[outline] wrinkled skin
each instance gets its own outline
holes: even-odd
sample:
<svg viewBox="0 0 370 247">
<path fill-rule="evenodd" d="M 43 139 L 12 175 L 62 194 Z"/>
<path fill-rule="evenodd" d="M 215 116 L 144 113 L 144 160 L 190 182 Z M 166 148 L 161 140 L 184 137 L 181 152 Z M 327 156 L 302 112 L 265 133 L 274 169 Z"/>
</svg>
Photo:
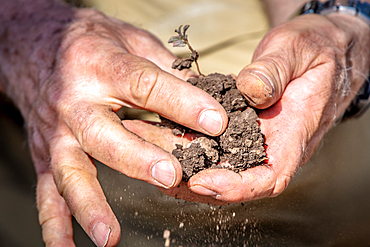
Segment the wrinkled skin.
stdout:
<svg viewBox="0 0 370 247">
<path fill-rule="evenodd" d="M 192 177 L 188 183 L 189 188 L 194 192 L 225 202 L 241 202 L 266 197 L 274 197 L 283 192 L 299 167 L 303 165 L 310 157 L 327 131 L 338 121 L 365 80 L 370 66 L 370 49 L 367 45 L 370 41 L 370 31 L 368 26 L 356 18 L 346 15 L 335 14 L 325 17 L 316 15 L 302 16 L 271 30 L 262 41 L 256 50 L 252 63 L 244 68 L 237 77 L 237 86 L 251 104 L 260 109 L 266 109 L 259 115 L 262 131 L 266 134 L 267 152 L 269 159 L 268 165 L 256 167 L 249 169 L 238 174 L 227 170 L 206 170 Z M 168 190 L 161 190 L 172 196 L 174 192 L 181 194 L 178 188 Z"/>
<path fill-rule="evenodd" d="M 342 115 L 352 99 L 363 83 L 368 73 L 370 53 L 368 45 L 370 41 L 369 26 L 354 17 L 341 14 L 333 14 L 327 17 L 315 15 L 300 16 L 291 21 L 276 27 L 267 34 L 255 51 L 253 62 L 240 72 L 237 79 L 237 86 L 253 106 L 266 110 L 259 114 L 262 132 L 266 134 L 267 152 L 269 159 L 268 165 L 256 167 L 237 174 L 227 171 L 206 171 L 194 177 L 189 181 L 190 189 L 205 195 L 207 194 L 219 200 L 231 202 L 237 202 L 266 197 L 276 196 L 285 190 L 298 168 L 304 164 L 312 154 L 327 131 Z"/>
<path fill-rule="evenodd" d="M 354 17 L 336 14 L 326 17 L 313 15 L 299 17 L 270 31 L 263 40 L 257 49 L 252 63 L 243 69 L 237 77 L 238 88 L 253 105 L 264 110 L 259 117 L 262 130 L 266 136 L 269 165 L 256 167 L 237 174 L 227 170 L 215 170 L 203 171 L 191 178 L 187 184 L 181 182 L 182 171 L 179 162 L 168 152 L 178 143 L 186 140 L 173 136 L 169 129 L 163 129 L 138 121 L 122 121 L 114 114 L 122 105 L 150 110 L 172 120 L 206 134 L 216 135 L 221 133 L 227 125 L 227 117 L 220 105 L 201 90 L 195 88 L 181 80 L 194 75 L 190 72 L 176 72 L 170 69 L 174 57 L 151 35 L 128 24 L 106 17 L 91 10 L 78 10 L 76 20 L 66 32 L 57 54 L 57 61 L 50 76 L 36 88 L 31 110 L 25 119 L 29 135 L 29 142 L 38 177 L 37 200 L 44 240 L 48 246 L 73 246 L 71 219 L 72 214 L 98 246 L 114 246 L 119 242 L 120 226 L 107 202 L 97 179 L 97 172 L 92 157 L 122 173 L 158 186 L 166 194 L 189 200 L 218 204 L 251 200 L 263 197 L 276 196 L 285 189 L 297 169 L 307 161 L 326 132 L 342 114 L 361 85 L 368 72 L 370 53 L 366 45 L 370 43 L 370 31 L 366 25 Z M 167 175 L 160 181 L 154 167 L 160 160 L 171 164 L 159 173 Z M 201 115 L 206 109 L 220 114 L 207 122 Z"/>
<path fill-rule="evenodd" d="M 56 64 L 47 80 L 38 86 L 30 112 L 24 114 L 29 136 L 29 143 L 38 178 L 37 191 L 37 201 L 39 212 L 39 219 L 43 229 L 43 237 L 47 246 L 73 246 L 71 219 L 71 214 L 76 218 L 86 232 L 98 246 L 113 246 L 118 243 L 120 236 L 120 225 L 107 202 L 97 178 L 97 172 L 92 157 L 116 170 L 133 178 L 139 179 L 166 189 L 175 187 L 181 182 L 182 174 L 181 166 L 176 158 L 169 153 L 132 133 L 125 126 L 135 130 L 141 126 L 141 122 L 122 123 L 115 113 L 124 105 L 153 111 L 165 117 L 206 134 L 215 135 L 221 133 L 227 125 L 227 117 L 223 108 L 208 94 L 178 78 L 186 78 L 194 74 L 190 71 L 180 72 L 170 69 L 171 64 L 175 57 L 166 50 L 156 37 L 131 25 L 103 15 L 95 11 L 82 9 L 75 12 L 77 21 L 72 23 L 66 31 L 57 54 Z M 163 129 L 163 138 L 155 144 L 171 149 L 168 144 L 176 142 L 170 130 Z M 219 125 L 213 120 L 201 116 L 206 110 L 219 113 Z M 190 200 L 194 194 L 184 185 L 184 192 Z M 150 141 L 151 125 L 144 131 Z M 173 139 L 166 139 L 166 134 Z M 188 97 L 181 97 L 182 93 Z"/>
</svg>

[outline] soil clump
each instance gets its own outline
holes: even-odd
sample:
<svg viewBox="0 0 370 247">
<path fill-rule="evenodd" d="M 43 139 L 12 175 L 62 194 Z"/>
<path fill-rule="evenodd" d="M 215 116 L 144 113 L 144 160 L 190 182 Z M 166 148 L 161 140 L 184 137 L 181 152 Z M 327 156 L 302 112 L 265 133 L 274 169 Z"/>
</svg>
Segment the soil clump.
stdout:
<svg viewBox="0 0 370 247">
<path fill-rule="evenodd" d="M 265 139 L 259 125 L 256 110 L 249 106 L 244 98 L 236 87 L 236 82 L 232 76 L 216 73 L 205 76 L 187 79 L 189 83 L 204 90 L 217 100 L 225 109 L 229 118 L 228 126 L 224 133 L 219 136 L 215 137 L 206 136 L 198 137 L 185 146 L 177 144 L 172 153 L 181 163 L 183 171 L 183 181 L 188 181 L 190 177 L 203 170 L 217 168 L 223 168 L 238 172 L 263 164 L 267 159 L 265 151 Z M 180 136 L 193 131 L 185 127 L 163 118 L 162 119 L 162 124 L 173 129 L 173 134 Z"/>
</svg>

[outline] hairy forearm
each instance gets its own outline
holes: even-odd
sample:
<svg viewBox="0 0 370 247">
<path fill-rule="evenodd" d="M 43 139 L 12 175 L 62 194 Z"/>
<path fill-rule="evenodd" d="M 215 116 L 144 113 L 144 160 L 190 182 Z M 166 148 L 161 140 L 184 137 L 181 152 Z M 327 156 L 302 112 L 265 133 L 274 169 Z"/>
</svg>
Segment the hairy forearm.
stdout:
<svg viewBox="0 0 370 247">
<path fill-rule="evenodd" d="M 51 67 L 62 38 L 62 34 L 67 24 L 73 20 L 73 10 L 62 1 L 54 0 L 4 0 L 0 9 L 0 91 L 7 94 L 19 108 L 24 118 L 29 110 L 31 103 L 37 99 L 40 84 L 46 81 L 52 71 Z"/>
</svg>

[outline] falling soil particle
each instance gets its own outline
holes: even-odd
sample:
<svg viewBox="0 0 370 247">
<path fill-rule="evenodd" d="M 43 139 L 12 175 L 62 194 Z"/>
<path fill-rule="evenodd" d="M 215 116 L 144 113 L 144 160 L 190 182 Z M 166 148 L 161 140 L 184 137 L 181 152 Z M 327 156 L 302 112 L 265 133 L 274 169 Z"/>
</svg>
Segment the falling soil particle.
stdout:
<svg viewBox="0 0 370 247">
<path fill-rule="evenodd" d="M 207 76 L 201 76 L 198 78 L 190 78 L 188 82 L 197 87 L 202 89 L 216 99 L 225 109 L 229 118 L 228 126 L 224 133 L 216 137 L 202 136 L 193 140 L 185 146 L 177 145 L 172 154 L 180 161 L 183 171 L 183 181 L 188 181 L 190 177 L 203 170 L 217 168 L 223 168 L 238 172 L 263 164 L 266 159 L 264 135 L 261 132 L 256 111 L 248 105 L 241 93 L 237 90 L 235 81 L 232 76 L 215 73 Z M 162 124 L 173 129 L 174 134 L 180 136 L 193 131 L 185 127 L 162 118 Z"/>
</svg>

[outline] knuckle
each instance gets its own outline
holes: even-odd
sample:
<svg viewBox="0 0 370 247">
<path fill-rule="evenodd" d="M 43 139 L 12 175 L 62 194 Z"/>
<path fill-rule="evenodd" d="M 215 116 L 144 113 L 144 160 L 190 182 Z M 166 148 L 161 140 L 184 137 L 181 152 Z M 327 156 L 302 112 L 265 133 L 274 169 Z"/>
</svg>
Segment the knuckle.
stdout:
<svg viewBox="0 0 370 247">
<path fill-rule="evenodd" d="M 100 121 L 96 118 L 94 117 L 90 117 L 90 120 L 87 122 L 80 122 L 80 124 L 78 134 L 81 146 L 89 155 L 92 155 L 92 148 L 99 138 L 101 134 L 103 126 L 99 125 Z"/>
<path fill-rule="evenodd" d="M 76 188 L 76 183 L 78 182 L 78 178 L 80 177 L 76 168 L 74 168 L 70 165 L 65 163 L 58 163 L 60 164 L 55 164 L 53 165 L 54 169 L 53 176 L 54 174 L 54 180 L 56 184 L 59 194 L 63 197 L 67 198 L 68 196 L 69 190 L 73 188 Z"/>
<path fill-rule="evenodd" d="M 89 54 L 90 58 L 94 55 L 93 48 L 94 44 L 94 40 L 93 37 L 87 36 L 78 36 L 80 37 L 76 37 L 71 40 L 64 41 L 62 44 L 58 54 L 60 58 L 61 61 L 67 61 L 73 63 L 79 63 L 79 64 L 88 62 L 86 55 Z M 95 45 L 97 45 L 96 42 Z"/>
<path fill-rule="evenodd" d="M 162 70 L 153 63 L 148 60 L 145 60 L 141 57 L 120 53 L 122 54 L 116 54 L 109 59 L 109 65 L 112 76 L 116 80 L 120 82 L 123 86 L 124 93 L 131 103 L 137 106 L 141 107 L 145 107 L 149 100 L 154 100 L 156 93 L 160 92 L 161 86 L 159 78 L 162 72 Z"/>
<path fill-rule="evenodd" d="M 50 110 L 47 108 L 43 110 L 43 105 L 32 109 L 28 116 L 27 126 L 27 130 L 28 142 L 32 158 L 35 164 L 35 167 L 38 172 L 43 171 L 48 169 L 50 156 L 50 144 L 51 140 L 55 137 L 55 128 L 52 126 L 52 122 L 56 119 L 46 113 Z"/>
<path fill-rule="evenodd" d="M 159 39 L 154 36 L 154 35 L 147 31 L 139 28 L 135 27 L 135 31 L 131 33 L 134 35 L 129 38 L 131 38 L 135 40 L 135 42 L 137 42 L 141 45 L 148 45 L 155 41 L 159 43 L 160 43 Z"/>
<path fill-rule="evenodd" d="M 339 50 L 340 49 L 330 45 L 327 45 L 320 47 L 320 51 L 319 58 L 320 59 L 327 64 L 333 69 L 342 69 L 342 63 L 340 60 L 339 56 L 342 54 L 344 54 Z"/>
<path fill-rule="evenodd" d="M 68 204 L 73 203 L 73 196 L 79 191 L 83 191 L 87 189 L 83 187 L 87 185 L 85 184 L 90 184 L 90 180 L 91 181 L 96 178 L 97 174 L 97 169 L 90 165 L 88 171 L 82 167 L 77 166 L 74 162 L 71 162 L 67 160 L 64 160 L 60 162 L 53 162 L 53 177 L 58 191 L 61 196 L 65 199 Z M 75 205 L 71 205 L 70 209 L 72 214 L 77 213 L 74 211 L 80 208 Z"/>
<path fill-rule="evenodd" d="M 292 178 L 292 175 L 283 175 L 279 177 L 278 176 L 277 182 L 276 180 L 275 185 L 270 194 L 269 197 L 275 197 L 281 194 L 288 186 L 288 185 Z"/>
<path fill-rule="evenodd" d="M 39 130 L 33 127 L 30 127 L 28 131 L 28 140 L 30 148 L 30 153 L 31 151 L 33 161 L 35 162 L 35 167 L 37 164 L 37 170 L 41 168 L 42 167 L 44 167 L 44 169 L 47 169 L 49 156 L 49 149 L 48 145 L 45 141 L 44 137 L 43 136 Z"/>
<path fill-rule="evenodd" d="M 136 44 L 135 46 L 127 47 L 129 51 L 137 55 L 145 57 L 147 54 L 146 52 L 155 45 L 159 46 L 163 46 L 162 43 L 156 36 L 145 30 L 132 25 L 128 23 L 124 23 L 121 27 L 125 38 Z"/>
<path fill-rule="evenodd" d="M 148 68 L 149 69 L 144 69 L 140 71 L 140 73 L 136 76 L 134 78 L 130 83 L 130 89 L 131 95 L 136 104 L 144 108 L 145 108 L 149 101 L 155 100 L 157 91 L 160 91 L 160 84 L 158 78 L 159 78 L 160 70 L 159 68 L 152 69 Z"/>
<path fill-rule="evenodd" d="M 119 126 L 122 126 L 121 121 L 111 110 L 109 106 L 84 104 L 81 105 L 76 105 L 67 111 L 67 123 L 78 143 L 80 148 L 88 155 L 95 158 L 104 158 L 105 162 L 113 162 L 120 159 L 122 152 L 128 147 L 116 145 L 121 141 L 118 134 L 111 130 Z"/>
<path fill-rule="evenodd" d="M 104 125 L 99 123 L 101 123 L 100 114 L 96 114 L 96 110 L 92 107 L 86 106 L 73 107 L 68 115 L 71 119 L 70 118 L 69 124 L 75 136 L 86 153 L 91 154 L 91 150 L 90 149 L 94 144 L 99 137 L 101 131 Z"/>
</svg>

